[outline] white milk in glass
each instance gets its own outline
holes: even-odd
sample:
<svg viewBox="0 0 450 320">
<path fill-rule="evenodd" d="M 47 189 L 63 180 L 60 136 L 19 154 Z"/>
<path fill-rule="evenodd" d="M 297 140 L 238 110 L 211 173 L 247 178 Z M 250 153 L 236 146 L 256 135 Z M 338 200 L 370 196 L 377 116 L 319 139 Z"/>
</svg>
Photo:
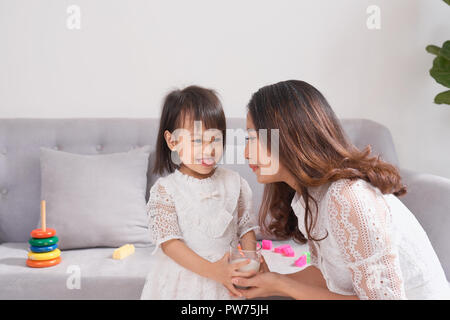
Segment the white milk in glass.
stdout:
<svg viewBox="0 0 450 320">
<path fill-rule="evenodd" d="M 240 268 L 239 269 L 240 272 L 249 272 L 253 270 L 257 272 L 258 270 L 259 272 L 260 264 L 258 261 L 251 259 L 250 258 L 250 263 Z M 248 260 L 248 258 L 239 258 L 231 261 L 232 264 L 242 262 Z"/>
<path fill-rule="evenodd" d="M 238 269 L 238 271 L 243 272 L 247 272 L 254 271 L 258 272 L 260 267 L 260 262 L 252 259 L 250 259 L 250 263 Z M 248 258 L 239 258 L 231 261 L 231 263 L 237 263 L 248 260 Z M 236 288 L 241 289 L 246 289 L 249 287 L 237 286 L 239 285 L 234 285 Z"/>
</svg>

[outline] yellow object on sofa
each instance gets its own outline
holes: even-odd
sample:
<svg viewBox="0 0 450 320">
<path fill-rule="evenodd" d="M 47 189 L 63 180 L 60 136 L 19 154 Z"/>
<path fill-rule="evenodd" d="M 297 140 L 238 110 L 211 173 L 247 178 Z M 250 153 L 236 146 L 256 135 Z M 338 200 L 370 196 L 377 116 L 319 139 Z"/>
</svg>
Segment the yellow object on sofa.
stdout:
<svg viewBox="0 0 450 320">
<path fill-rule="evenodd" d="M 124 245 L 115 250 L 114 249 L 113 258 L 114 259 L 120 260 L 125 258 L 134 253 L 135 249 L 133 244 L 128 244 Z"/>
</svg>

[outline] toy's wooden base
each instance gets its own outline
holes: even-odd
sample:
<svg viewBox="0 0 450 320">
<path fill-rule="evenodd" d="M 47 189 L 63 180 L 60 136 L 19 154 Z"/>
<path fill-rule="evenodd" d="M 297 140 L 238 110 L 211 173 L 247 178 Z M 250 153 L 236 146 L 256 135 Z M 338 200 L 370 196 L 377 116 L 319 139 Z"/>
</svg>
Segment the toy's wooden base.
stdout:
<svg viewBox="0 0 450 320">
<path fill-rule="evenodd" d="M 49 260 L 33 260 L 27 259 L 26 262 L 27 266 L 34 268 L 39 268 L 55 266 L 61 262 L 61 257 L 57 257 L 57 258 Z"/>
</svg>

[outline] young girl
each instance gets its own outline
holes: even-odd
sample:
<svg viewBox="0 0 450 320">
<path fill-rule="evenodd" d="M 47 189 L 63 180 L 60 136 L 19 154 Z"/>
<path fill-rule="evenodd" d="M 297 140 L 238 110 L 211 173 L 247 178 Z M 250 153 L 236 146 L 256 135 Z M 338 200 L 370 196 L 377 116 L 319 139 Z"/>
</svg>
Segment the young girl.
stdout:
<svg viewBox="0 0 450 320">
<path fill-rule="evenodd" d="M 239 272 L 238 269 L 248 264 L 250 260 L 234 263 L 228 262 L 230 243 L 240 238 L 242 249 L 254 249 L 256 242 L 254 229 L 258 228 L 257 221 L 250 213 L 252 193 L 248 183 L 235 172 L 227 169 L 216 166 L 222 156 L 225 143 L 226 122 L 221 104 L 214 91 L 196 86 L 191 86 L 181 90 L 176 90 L 168 94 L 163 105 L 158 137 L 154 172 L 161 175 L 166 171 L 170 174 L 159 178 L 151 188 L 147 207 L 150 227 L 155 245 L 156 261 L 148 275 L 140 299 L 231 299 L 242 294 L 230 283 L 233 276 L 250 277 L 256 272 Z"/>
</svg>

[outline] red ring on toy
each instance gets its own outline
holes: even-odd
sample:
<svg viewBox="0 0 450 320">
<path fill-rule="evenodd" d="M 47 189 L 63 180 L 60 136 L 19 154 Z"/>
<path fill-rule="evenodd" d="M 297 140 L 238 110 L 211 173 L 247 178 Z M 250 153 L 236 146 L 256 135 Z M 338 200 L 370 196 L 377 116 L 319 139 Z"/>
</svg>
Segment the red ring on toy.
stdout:
<svg viewBox="0 0 450 320">
<path fill-rule="evenodd" d="M 56 231 L 54 229 L 50 228 L 46 228 L 46 231 L 44 231 L 40 228 L 41 229 L 35 229 L 31 231 L 31 237 L 34 238 L 46 238 L 53 237 L 56 233 Z"/>
<path fill-rule="evenodd" d="M 26 262 L 27 266 L 35 268 L 50 267 L 59 264 L 61 261 L 61 257 L 57 257 L 57 258 L 49 260 L 33 260 L 27 259 Z"/>
</svg>

